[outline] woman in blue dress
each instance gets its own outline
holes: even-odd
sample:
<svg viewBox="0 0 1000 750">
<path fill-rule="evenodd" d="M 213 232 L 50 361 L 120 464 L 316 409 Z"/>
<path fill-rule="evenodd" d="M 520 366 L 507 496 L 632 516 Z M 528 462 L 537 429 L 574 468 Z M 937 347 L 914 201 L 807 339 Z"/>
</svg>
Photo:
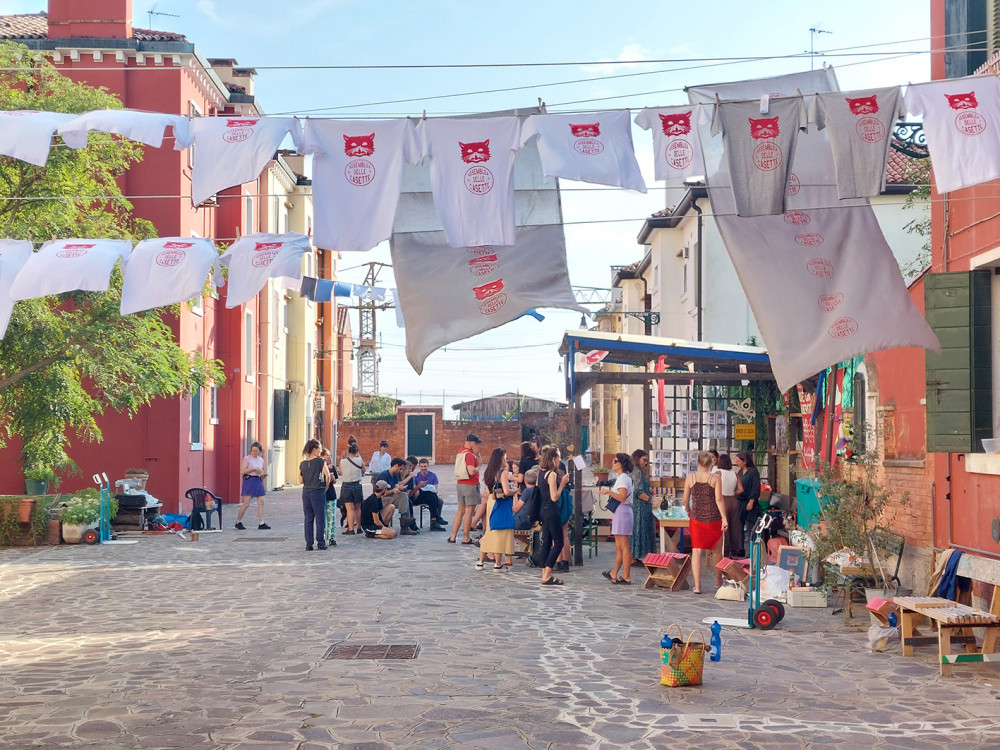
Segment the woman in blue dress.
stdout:
<svg viewBox="0 0 1000 750">
<path fill-rule="evenodd" d="M 648 452 L 638 449 L 631 454 L 633 466 L 631 474 L 633 485 L 633 510 L 634 520 L 630 544 L 631 554 L 634 562 L 642 563 L 648 553 L 656 551 L 656 521 L 653 515 L 652 493 L 648 475 Z"/>
</svg>

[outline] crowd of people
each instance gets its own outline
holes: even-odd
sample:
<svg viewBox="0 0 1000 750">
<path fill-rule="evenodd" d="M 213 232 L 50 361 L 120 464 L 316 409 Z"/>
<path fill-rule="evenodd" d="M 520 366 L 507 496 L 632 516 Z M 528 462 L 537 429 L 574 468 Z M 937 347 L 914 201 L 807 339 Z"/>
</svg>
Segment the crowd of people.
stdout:
<svg viewBox="0 0 1000 750">
<path fill-rule="evenodd" d="M 455 459 L 454 472 L 458 507 L 447 542 L 480 547 L 475 569 L 483 570 L 490 561 L 494 571 L 503 571 L 515 552 L 515 530 L 540 530 L 538 548 L 531 552 L 541 570 L 542 585 L 565 585 L 554 573 L 569 571 L 569 529 L 573 506 L 570 474 L 559 447 L 526 440 L 516 461 L 498 446 L 484 463 L 481 452 L 482 439 L 470 432 Z M 426 458 L 393 458 L 384 440 L 365 465 L 355 436 L 351 436 L 338 464 L 317 439 L 305 444 L 300 469 L 306 551 L 335 546 L 336 509 L 340 509 L 341 534 L 381 539 L 420 534 L 413 508 L 426 506 L 430 514 L 430 531 L 448 531 L 437 477 Z M 689 515 L 694 593 L 701 593 L 706 551 L 717 561 L 723 556 L 744 557 L 759 514 L 760 476 L 750 452 L 736 453 L 736 470 L 729 455 L 713 450 L 698 453 L 698 469 L 684 479 L 683 504 Z M 601 574 L 615 585 L 631 585 L 631 568 L 656 549 L 656 526 L 646 450 L 615 454 L 612 464 L 614 479 L 598 489 L 612 512 L 611 535 L 616 549 L 613 566 Z M 264 520 L 264 462 L 262 446 L 256 441 L 241 462 L 242 496 L 235 528 L 245 530 L 242 520 L 252 501 L 257 500 L 258 529 L 270 529 Z M 371 492 L 365 497 L 363 478 L 371 477 Z M 567 446 L 567 460 L 572 460 L 573 446 Z M 721 585 L 721 574 L 716 570 L 716 585 Z M 335 481 L 342 479 L 338 498 Z M 484 532 L 476 540 L 473 531 Z"/>
</svg>

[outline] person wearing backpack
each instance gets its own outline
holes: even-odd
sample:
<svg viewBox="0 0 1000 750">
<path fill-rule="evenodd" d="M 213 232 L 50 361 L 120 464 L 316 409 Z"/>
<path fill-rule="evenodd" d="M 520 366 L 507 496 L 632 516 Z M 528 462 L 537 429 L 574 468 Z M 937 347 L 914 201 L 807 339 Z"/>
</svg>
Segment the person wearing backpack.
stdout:
<svg viewBox="0 0 1000 750">
<path fill-rule="evenodd" d="M 535 467 L 526 471 L 523 476 L 525 487 L 521 494 L 521 508 L 515 512 L 515 530 L 531 530 L 539 521 L 539 513 L 538 490 L 537 485 L 538 471 Z"/>
<path fill-rule="evenodd" d="M 473 511 L 482 501 L 479 488 L 480 459 L 478 446 L 483 442 L 475 433 L 468 433 L 462 450 L 456 455 L 454 475 L 456 480 L 458 509 L 453 522 L 452 532 L 448 539 L 448 543 L 455 543 L 457 534 L 461 527 L 463 536 L 461 544 L 473 545 L 471 537 Z"/>
</svg>

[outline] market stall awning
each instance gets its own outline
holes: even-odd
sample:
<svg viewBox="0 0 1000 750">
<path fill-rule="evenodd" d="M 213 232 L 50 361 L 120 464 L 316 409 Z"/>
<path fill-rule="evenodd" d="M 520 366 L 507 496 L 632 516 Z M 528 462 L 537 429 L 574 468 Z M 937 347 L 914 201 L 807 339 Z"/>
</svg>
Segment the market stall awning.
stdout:
<svg viewBox="0 0 1000 750">
<path fill-rule="evenodd" d="M 559 350 L 565 361 L 567 396 L 572 401 L 598 383 L 639 384 L 656 380 L 663 380 L 668 383 L 738 384 L 744 381 L 774 380 L 766 348 L 752 346 L 724 344 L 631 334 L 590 331 L 566 331 Z M 608 351 L 601 363 L 644 366 L 664 355 L 667 371 L 659 374 L 647 371 L 603 372 L 577 372 L 575 365 L 576 353 Z"/>
</svg>

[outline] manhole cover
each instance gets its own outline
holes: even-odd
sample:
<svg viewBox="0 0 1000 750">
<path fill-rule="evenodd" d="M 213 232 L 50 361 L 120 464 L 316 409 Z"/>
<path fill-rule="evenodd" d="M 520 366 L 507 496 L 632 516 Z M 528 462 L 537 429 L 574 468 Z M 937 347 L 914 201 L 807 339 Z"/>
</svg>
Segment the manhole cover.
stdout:
<svg viewBox="0 0 1000 750">
<path fill-rule="evenodd" d="M 415 659 L 419 650 L 419 645 L 361 644 L 338 643 L 331 646 L 322 657 L 326 660 L 355 660 L 362 659 L 385 660 L 402 660 Z"/>
<path fill-rule="evenodd" d="M 239 537 L 233 540 L 236 542 L 279 542 L 286 541 L 287 538 L 283 537 Z"/>
</svg>

